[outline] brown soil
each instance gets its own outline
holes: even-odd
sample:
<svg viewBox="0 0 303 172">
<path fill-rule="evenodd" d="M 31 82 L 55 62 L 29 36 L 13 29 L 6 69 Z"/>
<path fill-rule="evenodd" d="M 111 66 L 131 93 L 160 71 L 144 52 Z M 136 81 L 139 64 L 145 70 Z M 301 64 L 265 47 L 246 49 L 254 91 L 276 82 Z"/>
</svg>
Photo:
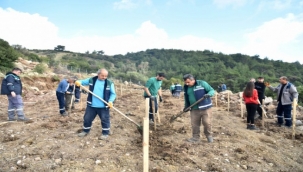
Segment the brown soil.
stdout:
<svg viewBox="0 0 303 172">
<path fill-rule="evenodd" d="M 97 140 L 101 133 L 100 121 L 98 117 L 94 120 L 92 129 L 89 135 L 83 138 L 78 138 L 77 133 L 82 126 L 85 103 L 76 104 L 76 109 L 67 117 L 61 117 L 58 112 L 58 105 L 54 91 L 58 83 L 52 82 L 50 78 L 23 78 L 25 85 L 39 87 L 40 91 L 44 90 L 43 94 L 35 94 L 33 90 L 28 89 L 24 97 L 26 116 L 32 119 L 31 123 L 17 122 L 7 122 L 7 101 L 5 96 L 0 96 L 0 171 L 59 171 L 98 171 L 103 172 L 142 171 L 143 158 L 142 147 L 142 138 L 135 125 L 113 110 L 111 112 L 111 126 L 113 133 L 106 141 Z M 196 144 L 185 142 L 191 135 L 189 113 L 178 119 L 173 123 L 169 124 L 170 117 L 180 112 L 183 108 L 183 99 L 172 98 L 169 92 L 164 92 L 164 102 L 160 104 L 161 123 L 155 131 L 151 126 L 150 137 L 150 172 L 166 172 L 225 171 L 291 171 L 295 172 L 303 170 L 303 132 L 297 130 L 296 139 L 292 141 L 292 129 L 276 127 L 274 119 L 267 119 L 264 130 L 254 131 L 246 130 L 246 121 L 240 118 L 237 112 L 227 112 L 225 107 L 213 108 L 213 129 L 214 143 L 208 144 L 203 135 L 203 130 L 201 126 L 201 142 Z M 142 97 L 142 90 L 126 89 L 121 97 L 119 89 L 115 107 L 140 124 L 145 113 L 145 103 Z M 86 95 L 82 94 L 82 100 L 85 102 Z"/>
</svg>

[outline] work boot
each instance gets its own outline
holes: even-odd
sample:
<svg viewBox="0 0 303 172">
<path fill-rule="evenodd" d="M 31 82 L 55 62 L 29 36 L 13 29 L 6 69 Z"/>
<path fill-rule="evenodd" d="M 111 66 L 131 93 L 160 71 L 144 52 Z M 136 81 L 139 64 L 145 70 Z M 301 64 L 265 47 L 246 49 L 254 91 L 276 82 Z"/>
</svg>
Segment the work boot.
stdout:
<svg viewBox="0 0 303 172">
<path fill-rule="evenodd" d="M 87 135 L 88 133 L 83 131 L 77 135 L 80 137 L 83 137 Z"/>
<path fill-rule="evenodd" d="M 23 121 L 24 122 L 29 121 L 29 119 L 25 117 L 23 118 L 18 118 L 17 122 L 18 121 Z"/>
<path fill-rule="evenodd" d="M 251 125 L 250 130 L 259 130 L 255 125 Z"/>
<path fill-rule="evenodd" d="M 8 120 L 9 122 L 16 121 L 16 119 L 14 118 L 9 118 Z"/>
<path fill-rule="evenodd" d="M 196 143 L 200 141 L 200 139 L 198 138 L 194 138 L 194 137 L 186 140 L 189 142 L 194 143 Z"/>
<path fill-rule="evenodd" d="M 213 137 L 211 136 L 207 136 L 207 139 L 209 143 L 212 143 L 213 141 Z"/>
<path fill-rule="evenodd" d="M 68 112 L 64 112 L 60 115 L 64 116 L 68 116 Z"/>
<path fill-rule="evenodd" d="M 282 127 L 283 125 L 283 123 L 278 123 L 277 121 L 276 125 L 279 127 Z"/>
<path fill-rule="evenodd" d="M 102 140 L 106 140 L 108 137 L 108 135 L 102 135 L 97 139 Z"/>
<path fill-rule="evenodd" d="M 247 129 L 250 129 L 251 128 L 251 124 L 247 124 Z"/>
<path fill-rule="evenodd" d="M 151 125 L 155 124 L 154 123 L 154 122 L 151 118 L 149 121 L 150 126 Z"/>
</svg>

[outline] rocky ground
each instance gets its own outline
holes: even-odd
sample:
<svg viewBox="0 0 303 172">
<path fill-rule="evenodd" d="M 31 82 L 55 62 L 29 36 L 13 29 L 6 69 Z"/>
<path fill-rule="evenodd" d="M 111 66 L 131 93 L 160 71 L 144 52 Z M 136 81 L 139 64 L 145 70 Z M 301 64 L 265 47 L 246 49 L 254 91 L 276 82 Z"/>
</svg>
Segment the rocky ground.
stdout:
<svg viewBox="0 0 303 172">
<path fill-rule="evenodd" d="M 58 112 L 58 105 L 55 95 L 55 90 L 58 82 L 49 77 L 22 77 L 24 84 L 24 99 L 26 116 L 32 119 L 31 123 L 17 122 L 7 122 L 7 101 L 5 96 L 0 96 L 0 171 L 6 172 L 11 171 L 54 171 L 59 172 L 90 171 L 111 172 L 142 171 L 143 162 L 142 143 L 142 138 L 135 125 L 113 110 L 111 112 L 111 126 L 113 133 L 106 141 L 97 140 L 102 130 L 98 116 L 95 120 L 90 134 L 84 138 L 78 138 L 77 133 L 82 126 L 86 95 L 82 94 L 82 103 L 76 104 L 76 109 L 67 117 L 61 117 Z M 191 137 L 191 131 L 189 113 L 184 114 L 183 118 L 179 118 L 171 125 L 169 121 L 170 117 L 180 112 L 183 108 L 183 97 L 179 99 L 171 97 L 169 92 L 165 91 L 163 96 L 164 102 L 160 104 L 160 111 L 161 123 L 155 130 L 151 127 L 150 136 L 150 172 L 175 172 L 222 171 L 287 171 L 298 172 L 303 170 L 303 132 L 297 127 L 295 140 L 291 140 L 292 130 L 275 126 L 275 118 L 266 119 L 264 129 L 257 131 L 246 130 L 246 121 L 241 116 L 238 94 L 231 95 L 230 113 L 227 112 L 226 95 L 220 94 L 218 98 L 218 107 L 214 107 L 212 116 L 213 126 L 214 143 L 209 144 L 204 137 L 200 143 L 194 144 L 186 142 L 186 139 Z M 135 89 L 123 85 L 124 90 L 121 96 L 120 84 L 116 83 L 118 96 L 114 106 L 140 124 L 145 113 L 145 103 L 142 97 L 142 89 Z M 303 117 L 298 115 L 299 119 Z"/>
</svg>

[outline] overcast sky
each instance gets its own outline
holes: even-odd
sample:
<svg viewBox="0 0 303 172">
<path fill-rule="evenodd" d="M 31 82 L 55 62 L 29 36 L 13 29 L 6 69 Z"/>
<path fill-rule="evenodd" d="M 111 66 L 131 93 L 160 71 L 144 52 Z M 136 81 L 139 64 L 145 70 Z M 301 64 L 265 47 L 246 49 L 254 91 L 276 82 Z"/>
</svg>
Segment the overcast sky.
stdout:
<svg viewBox="0 0 303 172">
<path fill-rule="evenodd" d="M 262 58 L 267 57 L 271 59 L 303 63 L 303 0 L 91 0 L 87 1 L 79 0 L 54 0 L 48 1 L 26 0 L 0 0 L 0 37 L 12 44 L 19 44 L 30 49 L 52 49 L 57 45 L 65 45 L 67 50 L 78 52 L 98 50 L 103 50 L 107 55 L 122 54 L 156 48 L 192 50 L 202 50 L 206 49 L 226 54 L 237 53 L 252 55 L 258 55 Z"/>
</svg>

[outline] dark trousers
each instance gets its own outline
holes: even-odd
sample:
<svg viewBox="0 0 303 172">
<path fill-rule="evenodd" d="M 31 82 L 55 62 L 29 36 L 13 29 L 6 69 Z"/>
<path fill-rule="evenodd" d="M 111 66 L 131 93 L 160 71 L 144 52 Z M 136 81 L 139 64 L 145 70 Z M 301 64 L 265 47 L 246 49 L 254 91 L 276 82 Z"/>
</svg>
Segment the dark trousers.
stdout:
<svg viewBox="0 0 303 172">
<path fill-rule="evenodd" d="M 276 112 L 278 120 L 279 125 L 284 123 L 283 121 L 283 117 L 285 121 L 285 126 L 291 127 L 292 125 L 292 118 L 291 113 L 292 107 L 291 103 L 290 105 L 282 105 L 281 102 L 279 102 L 277 107 Z"/>
<path fill-rule="evenodd" d="M 65 94 L 64 93 L 56 92 L 56 96 L 59 103 L 59 108 L 60 114 L 63 114 L 65 111 Z"/>
<path fill-rule="evenodd" d="M 98 115 L 101 121 L 102 131 L 102 135 L 109 135 L 110 127 L 110 117 L 109 108 L 97 108 L 89 106 L 87 106 L 84 117 L 83 131 L 88 133 L 90 130 L 92 126 L 92 122 L 95 118 L 97 114 Z"/>
<path fill-rule="evenodd" d="M 155 109 L 155 113 L 157 113 L 158 107 L 157 99 L 154 100 L 154 101 L 150 99 L 149 104 L 149 119 L 153 121 L 154 121 L 153 108 L 156 108 Z M 152 105 L 152 101 L 154 105 L 154 107 Z M 144 97 L 147 98 L 149 97 Z"/>
<path fill-rule="evenodd" d="M 254 116 L 256 112 L 257 108 L 258 105 L 256 104 L 246 104 L 247 116 L 247 123 L 250 124 L 254 124 Z"/>
<path fill-rule="evenodd" d="M 259 105 L 257 108 L 257 111 L 260 116 L 261 118 L 262 116 L 262 109 Z M 261 99 L 260 97 L 259 100 L 262 106 L 263 101 L 262 97 Z"/>
<path fill-rule="evenodd" d="M 79 88 L 76 88 L 75 91 L 75 102 L 80 102 L 80 99 L 81 93 Z"/>
</svg>

